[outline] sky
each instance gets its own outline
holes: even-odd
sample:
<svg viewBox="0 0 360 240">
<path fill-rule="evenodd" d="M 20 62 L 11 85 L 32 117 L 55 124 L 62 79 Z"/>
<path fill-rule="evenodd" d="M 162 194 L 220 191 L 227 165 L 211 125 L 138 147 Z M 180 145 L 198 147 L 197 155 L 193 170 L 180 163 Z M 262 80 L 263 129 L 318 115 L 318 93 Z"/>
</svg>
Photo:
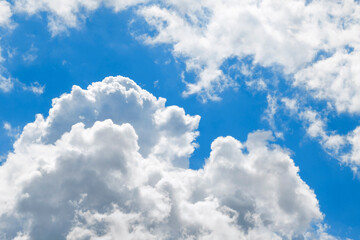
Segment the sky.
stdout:
<svg viewBox="0 0 360 240">
<path fill-rule="evenodd" d="M 360 169 L 360 4 L 354 0 L 290 0 L 285 2 L 276 0 L 198 0 L 125 0 L 0 0 L 0 239 L 227 239 L 318 239 L 323 240 L 346 239 L 360 239 Z"/>
</svg>

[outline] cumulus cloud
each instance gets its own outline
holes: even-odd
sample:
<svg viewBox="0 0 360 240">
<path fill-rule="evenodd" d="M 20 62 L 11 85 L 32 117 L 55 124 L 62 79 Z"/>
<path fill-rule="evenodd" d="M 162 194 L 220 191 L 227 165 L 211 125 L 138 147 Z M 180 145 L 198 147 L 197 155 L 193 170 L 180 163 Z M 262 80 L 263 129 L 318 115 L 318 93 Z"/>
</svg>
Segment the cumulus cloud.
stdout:
<svg viewBox="0 0 360 240">
<path fill-rule="evenodd" d="M 188 170 L 189 157 L 196 147 L 195 140 L 200 117 L 187 115 L 183 109 L 176 106 L 165 106 L 165 99 L 155 97 L 135 84 L 132 80 L 121 77 L 109 77 L 100 82 L 94 83 L 85 90 L 74 86 L 71 92 L 55 99 L 47 118 L 37 114 L 36 120 L 26 125 L 7 160 L 0 168 L 0 230 L 2 239 L 203 239 L 332 239 L 321 226 L 323 215 L 319 209 L 319 204 L 314 193 L 298 174 L 299 170 L 290 157 L 288 151 L 273 143 L 272 132 L 258 131 L 249 134 L 247 141 L 241 142 L 231 137 L 219 137 L 211 144 L 211 153 L 202 170 Z"/>
<path fill-rule="evenodd" d="M 198 78 L 196 82 L 188 83 L 186 94 L 200 93 L 204 98 L 218 99 L 216 94 L 231 84 L 232 80 L 221 69 L 225 61 L 230 58 L 237 58 L 241 60 L 251 57 L 252 64 L 273 68 L 291 79 L 295 73 L 297 82 L 304 82 L 297 85 L 312 89 L 315 96 L 326 100 L 336 100 L 337 109 L 341 111 L 359 112 L 359 90 L 356 70 L 357 52 L 359 47 L 360 7 L 358 3 L 352 0 L 340 1 L 325 1 L 321 0 L 309 1 L 302 0 L 280 1 L 267 0 L 259 1 L 248 0 L 244 1 L 223 0 L 199 1 L 195 4 L 186 0 L 180 1 L 164 0 L 165 6 L 155 5 L 141 8 L 138 13 L 145 17 L 146 21 L 157 30 L 157 34 L 145 37 L 145 42 L 149 44 L 172 44 L 174 55 L 185 58 L 188 70 L 196 71 Z M 355 49 L 353 53 L 341 51 L 349 47 Z M 334 55 L 336 59 L 328 58 L 334 52 L 342 52 Z M 331 71 L 341 72 L 335 76 L 331 76 Z M 333 86 L 328 90 L 324 90 L 323 85 Z M 337 100 L 339 94 L 343 97 Z M 351 102 L 349 106 L 344 105 Z"/>
</svg>

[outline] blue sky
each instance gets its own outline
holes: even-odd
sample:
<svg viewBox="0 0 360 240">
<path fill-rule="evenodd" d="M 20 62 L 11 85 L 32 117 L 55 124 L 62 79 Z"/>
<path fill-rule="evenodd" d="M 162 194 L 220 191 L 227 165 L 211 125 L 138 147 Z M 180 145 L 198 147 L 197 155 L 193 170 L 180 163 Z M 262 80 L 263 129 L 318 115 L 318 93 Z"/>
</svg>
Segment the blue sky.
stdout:
<svg viewBox="0 0 360 240">
<path fill-rule="evenodd" d="M 14 87 L 8 92 L 0 92 L 0 122 L 4 126 L 0 131 L 0 153 L 4 167 L 8 160 L 6 155 L 14 150 L 13 143 L 19 139 L 25 125 L 34 121 L 36 114 L 41 114 L 46 118 L 52 105 L 52 99 L 70 92 L 74 84 L 84 88 L 109 76 L 122 76 L 130 78 L 138 85 L 155 96 L 167 99 L 166 106 L 176 105 L 184 109 L 191 116 L 200 115 L 199 134 L 195 141 L 198 145 L 193 153 L 189 154 L 189 167 L 196 170 L 202 168 L 211 151 L 211 144 L 218 136 L 231 136 L 243 143 L 247 140 L 248 134 L 258 130 L 269 130 L 276 136 L 274 142 L 287 151 L 299 169 L 299 177 L 314 191 L 322 213 L 325 217 L 321 224 L 328 227 L 325 232 L 339 239 L 360 239 L 360 207 L 360 182 L 355 168 L 360 161 L 355 153 L 359 142 L 349 140 L 353 130 L 360 125 L 356 87 L 360 77 L 355 74 L 345 75 L 354 78 L 339 86 L 339 91 L 347 91 L 346 86 L 354 84 L 354 99 L 340 101 L 341 93 L 337 97 L 311 86 L 310 79 L 298 77 L 300 85 L 294 85 L 293 81 L 299 73 L 311 68 L 321 61 L 332 58 L 342 47 L 337 45 L 324 47 L 329 53 L 322 57 L 304 58 L 293 64 L 287 57 L 298 50 L 292 46 L 274 52 L 265 50 L 264 56 L 257 51 L 235 49 L 222 51 L 221 42 L 210 47 L 209 54 L 203 48 L 198 51 L 186 46 L 186 38 L 197 37 L 174 33 L 172 29 L 167 29 L 171 20 L 163 27 L 149 20 L 153 16 L 138 14 L 142 9 L 152 5 L 162 7 L 161 3 L 152 2 L 133 6 L 118 13 L 102 6 L 78 16 L 85 18 L 72 27 L 60 16 L 55 24 L 65 21 L 65 31 L 55 32 L 49 25 L 49 19 L 57 14 L 53 9 L 39 8 L 35 14 L 14 8 L 10 26 L 2 26 L 0 44 L 1 48 L 3 73 L 13 81 Z M 219 90 L 208 86 L 186 96 L 182 93 L 189 88 L 184 81 L 197 84 L 208 80 L 223 87 Z M 323 121 L 325 128 L 313 134 L 309 130 L 313 122 L 304 113 L 309 109 L 317 114 L 319 120 Z M 347 141 L 336 150 L 328 146 L 327 137 L 337 134 Z M 201 77 L 202 72 L 213 68 L 222 71 L 223 79 L 208 75 Z M 296 100 L 298 109 L 285 108 L 284 98 Z M 335 67 L 329 64 L 321 76 L 312 73 L 311 78 L 320 81 L 326 81 L 326 69 Z M 344 14 L 355 27 L 357 22 L 344 6 Z M 28 90 L 29 86 L 44 86 L 42 94 Z M 203 12 L 189 12 L 187 17 L 195 15 L 201 19 Z M 347 41 L 357 50 L 359 44 L 353 39 Z M 203 25 L 216 21 L 209 14 Z M 259 46 L 272 49 L 271 40 Z M 231 56 L 218 61 L 213 60 L 222 54 Z M 20 4 L 25 6 L 26 1 L 12 1 L 13 6 Z M 24 229 L 24 235 L 34 239 L 35 233 L 30 231 L 29 236 Z M 269 98 L 274 100 L 274 112 L 270 113 L 271 105 Z M 169 4 L 169 9 L 176 11 L 179 6 Z M 241 26 L 233 25 L 233 31 L 241 31 Z M 146 42 L 144 35 L 155 40 L 151 43 Z M 304 32 L 303 36 L 311 38 L 311 32 Z M 352 160 L 343 160 L 354 152 Z M 167 34 L 156 41 L 162 31 Z M 313 48 L 320 53 L 322 45 Z M 358 2 L 346 1 L 359 7 Z M 216 95 L 222 98 L 217 100 L 211 98 Z M 344 54 L 357 56 L 357 52 Z M 313 1 L 321 5 L 323 1 Z M 325 239 L 318 236 L 312 239 Z M 5 127 L 11 124 L 11 130 Z M 297 41 L 295 47 L 301 45 Z M 231 83 L 227 88 L 225 83 Z"/>
</svg>

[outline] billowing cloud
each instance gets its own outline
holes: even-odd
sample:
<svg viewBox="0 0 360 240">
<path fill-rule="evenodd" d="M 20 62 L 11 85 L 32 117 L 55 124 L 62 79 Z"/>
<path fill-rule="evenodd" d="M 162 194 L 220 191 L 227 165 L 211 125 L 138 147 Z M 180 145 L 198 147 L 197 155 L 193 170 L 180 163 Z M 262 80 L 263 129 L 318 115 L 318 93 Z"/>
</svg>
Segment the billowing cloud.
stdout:
<svg viewBox="0 0 360 240">
<path fill-rule="evenodd" d="M 219 137 L 212 142 L 210 155 L 202 170 L 188 170 L 188 161 L 195 147 L 196 130 L 201 117 L 186 115 L 183 109 L 176 106 L 165 106 L 165 99 L 155 97 L 135 84 L 132 80 L 122 77 L 109 77 L 100 82 L 94 83 L 84 90 L 74 85 L 71 92 L 53 100 L 53 105 L 47 118 L 37 114 L 36 120 L 26 125 L 21 135 L 14 145 L 14 149 L 0 169 L 0 239 L 206 239 L 335 239 L 325 233 L 321 225 L 323 217 L 315 194 L 299 176 L 298 170 L 286 149 L 272 143 L 272 132 L 259 131 L 249 134 L 247 141 L 243 143 L 231 137 Z"/>
</svg>

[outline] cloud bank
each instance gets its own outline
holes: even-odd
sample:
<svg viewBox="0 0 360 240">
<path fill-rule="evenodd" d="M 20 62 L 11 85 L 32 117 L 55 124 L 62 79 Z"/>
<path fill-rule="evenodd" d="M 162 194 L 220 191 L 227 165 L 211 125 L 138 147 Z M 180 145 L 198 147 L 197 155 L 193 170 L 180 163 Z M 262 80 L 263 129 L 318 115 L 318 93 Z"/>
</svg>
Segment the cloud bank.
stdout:
<svg viewBox="0 0 360 240">
<path fill-rule="evenodd" d="M 187 70 L 196 72 L 198 79 L 194 82 L 188 83 L 185 95 L 197 93 L 205 99 L 218 99 L 218 93 L 230 86 L 234 85 L 233 79 L 222 71 L 222 66 L 228 59 L 235 58 L 248 61 L 251 66 L 271 67 L 281 72 L 298 86 L 310 90 L 314 97 L 329 101 L 334 104 L 339 112 L 360 112 L 359 100 L 358 83 L 359 74 L 356 69 L 357 57 L 359 49 L 360 7 L 358 2 L 354 0 L 337 1 L 313 0 L 314 1 L 300 0 L 281 1 L 267 0 L 258 1 L 252 0 L 237 1 L 229 0 L 192 1 L 184 0 L 177 1 L 169 0 L 154 1 L 144 0 L 79 0 L 73 1 L 51 0 L 14 0 L 13 12 L 31 15 L 43 13 L 47 14 L 50 32 L 55 35 L 65 31 L 69 28 L 76 28 L 94 11 L 102 7 L 107 7 L 117 12 L 133 6 L 138 12 L 157 33 L 152 36 L 144 36 L 146 44 L 171 44 L 174 55 L 185 58 Z M 0 24 L 6 23 L 11 15 L 9 3 L 1 0 L 5 13 L 0 20 Z M 344 86 L 345 93 L 341 93 L 341 98 L 337 98 L 338 92 L 336 86 Z M 339 74 L 335 76 L 327 69 L 336 69 Z M 322 83 L 333 87 L 324 89 Z M 343 103 L 350 103 L 348 107 Z"/>
<path fill-rule="evenodd" d="M 251 70 L 257 66 L 271 68 L 275 72 L 279 72 L 295 87 L 305 89 L 316 99 L 327 101 L 339 113 L 360 113 L 360 92 L 359 82 L 360 74 L 357 67 L 360 44 L 360 7 L 358 2 L 354 0 L 337 1 L 313 0 L 314 1 L 300 0 L 281 1 L 267 0 L 258 1 L 252 0 L 237 1 L 229 0 L 192 1 L 184 0 L 177 1 L 169 0 L 154 1 L 144 0 L 79 0 L 75 1 L 49 0 L 15 0 L 13 4 L 13 12 L 31 15 L 46 13 L 50 31 L 55 35 L 66 31 L 70 28 L 78 28 L 90 14 L 99 8 L 106 7 L 118 12 L 132 6 L 139 15 L 145 19 L 151 30 L 156 30 L 154 35 L 146 34 L 140 37 L 147 44 L 169 44 L 174 55 L 185 60 L 187 71 L 196 72 L 196 81 L 186 82 L 187 88 L 183 95 L 198 94 L 205 100 L 219 100 L 219 93 L 225 89 L 237 85 L 234 79 L 222 69 L 229 59 L 236 59 L 244 62 L 248 69 L 247 77 L 255 72 Z M 0 20 L 0 24 L 6 24 L 11 16 L 10 3 L 1 0 L 0 9 L 4 13 Z"/>
<path fill-rule="evenodd" d="M 352 0 L 340 1 L 325 1 L 321 0 L 307 1 L 303 0 L 279 1 L 268 0 L 256 1 L 251 0 L 241 1 L 226 0 L 202 1 L 192 4 L 188 1 L 175 1 L 167 0 L 164 5 L 154 5 L 142 8 L 138 11 L 158 33 L 153 36 L 148 36 L 146 42 L 150 44 L 168 43 L 172 45 L 174 54 L 185 58 L 188 70 L 193 70 L 198 73 L 198 81 L 189 84 L 186 94 L 201 93 L 207 98 L 216 98 L 216 94 L 229 84 L 232 80 L 220 69 L 228 58 L 236 58 L 242 60 L 251 57 L 250 65 L 257 65 L 274 68 L 288 76 L 291 81 L 294 73 L 299 87 L 311 88 L 314 96 L 334 103 L 339 111 L 359 112 L 359 108 L 357 80 L 359 76 L 356 70 L 357 53 L 359 48 L 359 34 L 360 23 L 359 14 L 360 8 L 358 3 Z M 335 77 L 326 78 L 332 75 L 328 69 L 342 72 Z M 342 88 L 335 90 L 335 86 L 345 86 L 346 93 L 338 95 Z M 324 89 L 322 84 L 334 85 L 334 87 Z M 344 107 L 344 102 L 351 103 L 349 107 Z M 346 92 L 350 88 L 354 90 L 350 93 Z"/>
<path fill-rule="evenodd" d="M 288 151 L 273 143 L 272 133 L 267 131 L 257 131 L 248 135 L 247 141 L 241 142 L 231 137 L 219 137 L 211 144 L 211 151 L 203 169 L 197 170 L 188 169 L 189 158 L 196 146 L 195 140 L 200 117 L 187 115 L 182 108 L 175 106 L 165 106 L 165 99 L 155 97 L 135 84 L 131 79 L 120 77 L 107 77 L 101 82 L 94 83 L 85 90 L 75 85 L 71 92 L 53 100 L 53 105 L 47 118 L 37 114 L 36 120 L 26 125 L 7 160 L 0 168 L 0 239 L 182 239 L 335 239 L 326 233 L 321 225 L 323 217 L 314 193 L 298 174 L 299 170 L 290 157 Z"/>
</svg>

